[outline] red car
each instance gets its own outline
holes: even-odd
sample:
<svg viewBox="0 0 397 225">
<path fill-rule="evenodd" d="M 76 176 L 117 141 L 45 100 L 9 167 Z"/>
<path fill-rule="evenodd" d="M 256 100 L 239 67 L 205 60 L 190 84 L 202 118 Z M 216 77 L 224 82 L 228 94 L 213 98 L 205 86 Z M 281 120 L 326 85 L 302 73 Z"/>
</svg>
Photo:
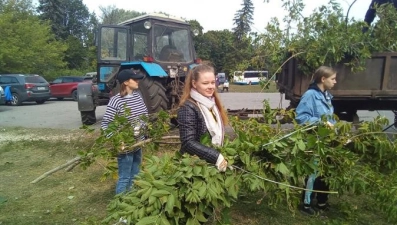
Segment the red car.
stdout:
<svg viewBox="0 0 397 225">
<path fill-rule="evenodd" d="M 78 83 L 83 82 L 90 82 L 92 81 L 88 79 L 84 79 L 84 77 L 74 76 L 63 76 L 65 77 L 60 77 L 56 79 L 52 82 L 50 82 L 50 86 L 51 96 L 57 98 L 58 100 L 62 100 L 64 98 L 71 98 L 75 101 L 77 101 L 78 94 L 77 93 L 77 89 Z"/>
</svg>

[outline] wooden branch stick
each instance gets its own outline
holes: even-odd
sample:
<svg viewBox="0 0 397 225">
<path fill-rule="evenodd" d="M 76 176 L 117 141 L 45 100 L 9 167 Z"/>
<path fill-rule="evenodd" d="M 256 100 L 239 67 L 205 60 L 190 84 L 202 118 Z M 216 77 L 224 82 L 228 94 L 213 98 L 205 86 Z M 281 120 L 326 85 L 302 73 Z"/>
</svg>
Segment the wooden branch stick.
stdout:
<svg viewBox="0 0 397 225">
<path fill-rule="evenodd" d="M 51 170 L 46 172 L 31 182 L 29 182 L 33 184 L 38 182 L 52 174 L 64 168 L 69 167 L 65 170 L 68 171 L 69 171 L 79 164 L 80 162 L 81 157 L 79 156 L 78 156 L 73 159 L 69 161 L 64 164 L 57 167 Z M 141 146 L 147 143 L 149 143 L 154 140 L 150 138 L 143 141 L 141 141 L 131 146 L 130 149 Z M 161 137 L 160 140 L 177 139 L 181 138 L 178 136 L 163 136 L 165 137 Z"/>
<path fill-rule="evenodd" d="M 36 178 L 35 180 L 31 182 L 32 184 L 36 183 L 45 178 L 51 174 L 56 172 L 62 169 L 75 163 L 81 159 L 81 158 L 82 157 L 78 156 L 64 164 L 53 169 L 49 171 L 48 171 L 40 176 L 41 177 Z"/>
<path fill-rule="evenodd" d="M 154 143 L 161 144 L 181 144 L 181 142 L 163 142 L 157 141 Z"/>
<path fill-rule="evenodd" d="M 143 141 L 141 141 L 131 146 L 126 146 L 125 148 L 130 150 L 137 147 L 141 146 L 148 143 L 152 142 L 153 140 L 154 139 L 151 138 L 147 139 Z M 161 137 L 160 140 L 177 139 L 181 138 L 178 136 L 163 136 L 165 137 Z"/>
<path fill-rule="evenodd" d="M 80 165 L 80 161 L 76 161 L 75 163 L 68 166 L 65 170 L 65 172 L 69 172 L 75 168 L 79 163 Z"/>
</svg>

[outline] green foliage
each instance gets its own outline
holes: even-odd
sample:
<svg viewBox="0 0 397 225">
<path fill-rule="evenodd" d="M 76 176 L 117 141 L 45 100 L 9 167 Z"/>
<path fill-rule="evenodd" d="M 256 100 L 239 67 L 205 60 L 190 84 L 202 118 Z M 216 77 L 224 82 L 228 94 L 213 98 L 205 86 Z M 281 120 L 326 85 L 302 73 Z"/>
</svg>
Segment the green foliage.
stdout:
<svg viewBox="0 0 397 225">
<path fill-rule="evenodd" d="M 78 38 L 75 37 L 70 35 L 66 40 L 65 42 L 67 43 L 68 47 L 67 51 L 65 53 L 65 59 L 68 65 L 66 66 L 70 69 L 78 68 L 82 68 L 86 60 L 85 60 L 89 53 L 89 51 Z M 86 64 L 85 69 L 87 66 Z"/>
<path fill-rule="evenodd" d="M 262 55 L 267 67 L 271 73 L 280 72 L 279 68 L 288 57 L 292 56 L 297 58 L 299 62 L 300 68 L 305 74 L 311 74 L 317 68 L 322 65 L 334 66 L 338 63 L 343 63 L 351 68 L 352 71 L 358 71 L 364 69 L 366 59 L 370 58 L 373 52 L 396 51 L 395 40 L 396 35 L 395 22 L 397 16 L 397 12 L 392 6 L 384 7 L 382 6 L 379 12 L 381 19 L 370 32 L 365 33 L 361 32 L 366 25 L 365 23 L 354 19 L 346 18 L 339 4 L 334 1 L 330 1 L 328 5 L 324 5 L 316 9 L 310 16 L 305 17 L 300 14 L 304 9 L 304 5 L 302 0 L 295 1 L 284 1 L 283 6 L 289 14 L 283 19 L 287 26 L 285 30 L 281 30 L 279 22 L 275 17 L 268 25 L 264 34 L 258 36 L 256 41 L 263 44 L 257 50 L 257 55 Z M 297 28 L 292 32 L 292 27 Z"/>
<path fill-rule="evenodd" d="M 226 72 L 230 73 L 234 70 L 235 64 L 227 60 L 231 57 L 227 57 L 237 50 L 234 47 L 234 37 L 232 32 L 228 30 L 224 30 L 220 31 L 209 31 L 202 35 L 197 36 L 196 39 L 198 40 L 195 44 L 195 48 L 197 49 L 197 53 L 200 58 L 207 60 L 211 60 L 215 67 L 216 71 L 221 72 Z"/>
<path fill-rule="evenodd" d="M 7 9 L 2 13 L 0 15 L 0 28 L 1 32 L 0 47 L 0 73 L 35 73 L 42 74 L 46 71 L 52 71 L 64 67 L 63 57 L 66 47 L 63 43 L 56 41 L 51 33 L 48 23 L 43 23 L 34 15 L 32 11 L 24 11 L 24 8 L 21 9 L 18 5 L 14 5 L 14 1 L 10 1 L 3 9 Z"/>
<path fill-rule="evenodd" d="M 263 193 L 269 206 L 275 207 L 286 204 L 293 213 L 298 204 L 304 177 L 316 172 L 320 175 L 324 175 L 332 193 L 362 195 L 371 196 L 374 202 L 372 204 L 386 212 L 390 221 L 397 221 L 396 194 L 397 176 L 392 174 L 397 168 L 397 162 L 393 159 L 397 150 L 395 137 L 391 140 L 388 135 L 382 132 L 382 128 L 389 123 L 386 118 L 379 117 L 370 122 L 365 122 L 355 131 L 350 123 L 338 122 L 332 130 L 323 123 L 303 126 L 295 124 L 293 129 L 281 129 L 281 124 L 274 118 L 274 114 L 292 118 L 294 113 L 274 111 L 265 103 L 264 113 L 260 119 L 252 118 L 247 121 L 232 117 L 230 122 L 238 137 L 232 140 L 226 139 L 223 147 L 214 147 L 227 158 L 229 167 L 225 173 L 221 173 L 212 165 L 194 156 L 175 154 L 162 154 L 162 158 L 145 152 L 145 160 L 140 174 L 135 180 L 134 189 L 130 192 L 116 196 L 110 204 L 106 223 L 116 222 L 121 218 L 126 219 L 128 224 L 197 224 L 205 221 L 215 215 L 215 220 L 226 221 L 231 217 L 226 212 L 238 198 L 241 190 Z M 114 174 L 117 168 L 114 159 L 123 143 L 125 146 L 137 144 L 132 136 L 132 131 L 125 118 L 119 117 L 97 140 L 93 148 L 84 153 L 83 165 L 87 166 L 94 162 L 96 158 L 103 157 L 108 160 L 106 175 Z M 145 131 L 152 138 L 149 145 L 144 145 L 145 150 L 154 146 L 161 137 L 169 132 L 168 120 L 170 115 L 162 111 L 156 118 L 146 119 L 149 128 Z M 211 140 L 208 135 L 201 138 L 201 143 L 211 146 Z M 354 209 L 350 212 L 347 205 L 345 213 L 354 213 Z M 221 211 L 220 215 L 214 211 Z M 258 202 L 263 202 L 263 197 Z"/>
<path fill-rule="evenodd" d="M 225 174 L 219 173 L 216 168 L 195 157 L 183 156 L 177 153 L 174 157 L 164 156 L 161 159 L 155 156 L 146 159 L 144 169 L 136 179 L 133 191 L 127 194 L 118 195 L 109 205 L 109 216 L 104 222 L 117 221 L 121 216 L 126 219 L 128 224 L 200 224 L 200 222 L 206 222 L 209 216 L 213 214 L 213 209 L 221 207 L 230 207 L 232 201 L 237 198 L 237 188 L 236 181 L 231 179 L 234 176 L 227 176 L 231 171 Z"/>
</svg>

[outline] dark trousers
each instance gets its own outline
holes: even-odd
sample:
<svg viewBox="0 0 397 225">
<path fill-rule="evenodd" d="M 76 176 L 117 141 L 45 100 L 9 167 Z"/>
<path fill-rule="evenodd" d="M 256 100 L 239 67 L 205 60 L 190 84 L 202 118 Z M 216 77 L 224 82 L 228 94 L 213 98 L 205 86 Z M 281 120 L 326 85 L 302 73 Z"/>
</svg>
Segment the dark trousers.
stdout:
<svg viewBox="0 0 397 225">
<path fill-rule="evenodd" d="M 302 191 L 302 198 L 301 196 L 302 203 L 310 205 L 312 200 L 316 197 L 317 203 L 318 204 L 325 204 L 328 200 L 328 193 L 324 193 L 314 192 L 315 191 L 317 190 L 322 191 L 329 191 L 329 187 L 328 186 L 323 179 L 324 178 L 323 176 L 317 177 L 313 180 L 315 181 L 310 184 L 310 176 L 305 178 L 305 189 L 310 189 L 315 190 L 313 191 Z M 306 199 L 306 203 L 305 200 L 305 196 L 310 194 L 310 199 Z"/>
</svg>

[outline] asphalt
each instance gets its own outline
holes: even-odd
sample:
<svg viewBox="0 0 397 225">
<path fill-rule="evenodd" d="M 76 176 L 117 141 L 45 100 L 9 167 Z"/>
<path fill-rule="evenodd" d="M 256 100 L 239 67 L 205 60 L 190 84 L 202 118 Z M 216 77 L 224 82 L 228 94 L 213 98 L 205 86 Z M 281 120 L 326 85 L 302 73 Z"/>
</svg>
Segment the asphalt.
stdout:
<svg viewBox="0 0 397 225">
<path fill-rule="evenodd" d="M 78 111 L 77 102 L 67 99 L 61 101 L 51 100 L 41 105 L 37 105 L 36 103 L 25 103 L 20 106 L 10 106 L 0 105 L 0 128 L 11 127 L 40 128 L 52 128 L 75 129 L 79 129 L 81 126 L 80 112 Z M 288 107 L 289 103 L 280 93 L 220 93 L 221 98 L 223 103 L 227 109 L 241 109 L 245 108 L 252 109 L 263 109 L 263 100 L 268 100 L 271 108 L 284 108 Z M 382 116 L 386 116 L 391 123 L 394 119 L 394 114 L 390 111 L 359 111 L 358 114 L 361 120 L 367 121 L 372 119 L 379 115 Z M 96 109 L 97 124 L 94 126 L 98 128 L 106 109 L 106 106 L 101 106 Z M 396 132 L 396 129 L 390 127 L 390 131 Z"/>
</svg>

